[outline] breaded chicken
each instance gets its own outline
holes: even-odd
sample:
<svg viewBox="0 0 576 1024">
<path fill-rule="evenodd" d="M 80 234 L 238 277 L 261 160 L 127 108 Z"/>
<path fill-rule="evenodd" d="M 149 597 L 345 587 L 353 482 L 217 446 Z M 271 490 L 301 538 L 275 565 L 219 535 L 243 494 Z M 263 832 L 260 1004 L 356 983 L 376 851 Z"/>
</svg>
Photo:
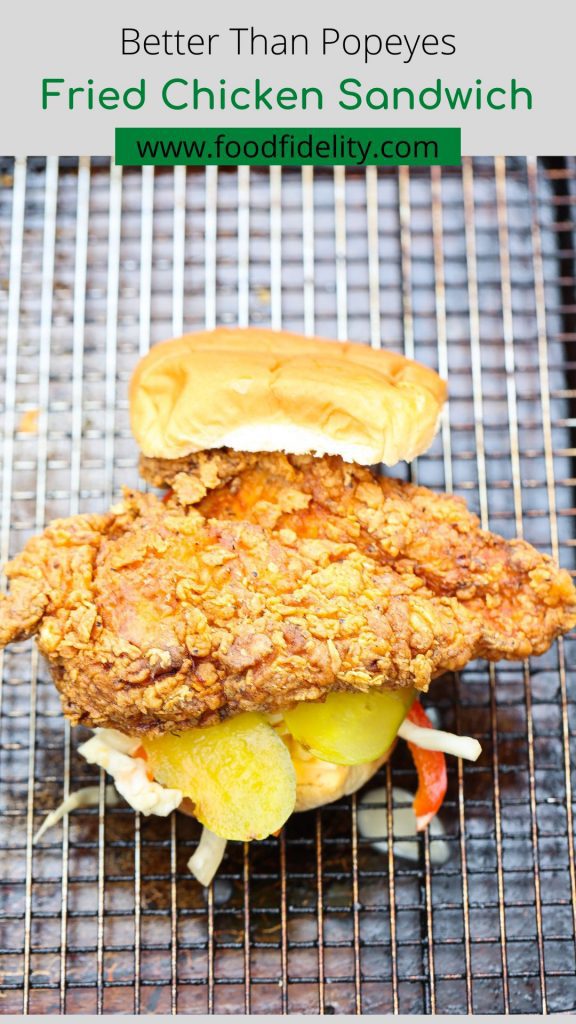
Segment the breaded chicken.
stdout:
<svg viewBox="0 0 576 1024">
<path fill-rule="evenodd" d="M 142 472 L 152 482 L 173 488 L 164 498 L 126 490 L 123 501 L 107 514 L 78 516 L 55 521 L 7 566 L 11 594 L 0 599 L 0 646 L 35 634 L 61 693 L 65 713 L 76 724 L 114 727 L 132 735 L 188 729 L 248 710 L 279 711 L 297 701 L 323 699 L 331 690 L 413 687 L 425 691 L 433 677 L 461 668 L 474 657 L 519 659 L 543 653 L 557 636 L 576 625 L 576 593 L 568 573 L 522 540 L 507 541 L 482 529 L 460 499 L 373 475 L 368 470 L 331 458 L 215 452 L 168 464 L 143 459 Z"/>
</svg>

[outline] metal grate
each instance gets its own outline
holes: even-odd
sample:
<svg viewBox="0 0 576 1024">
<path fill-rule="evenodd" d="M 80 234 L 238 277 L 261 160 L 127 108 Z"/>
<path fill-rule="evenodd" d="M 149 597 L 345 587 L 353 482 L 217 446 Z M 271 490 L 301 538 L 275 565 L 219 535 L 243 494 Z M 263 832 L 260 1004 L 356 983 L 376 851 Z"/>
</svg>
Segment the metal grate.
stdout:
<svg viewBox="0 0 576 1024">
<path fill-rule="evenodd" d="M 127 424 L 127 380 L 138 355 L 163 337 L 217 323 L 260 323 L 406 350 L 450 378 L 450 404 L 435 445 L 410 471 L 422 484 L 456 491 L 495 531 L 528 539 L 574 569 L 576 341 L 575 242 L 576 160 L 467 159 L 461 170 L 316 171 L 120 170 L 99 159 L 0 162 L 0 320 L 2 343 L 0 558 L 4 561 L 51 517 L 106 507 L 124 482 L 137 486 L 136 449 Z M 280 1012 L 563 1012 L 576 1008 L 576 890 L 570 750 L 576 724 L 576 644 L 569 638 L 529 665 L 472 663 L 460 676 L 435 683 L 432 699 L 446 727 L 478 735 L 485 751 L 476 766 L 453 762 L 443 819 L 451 857 L 442 865 L 432 864 L 429 839 L 422 837 L 417 864 L 379 852 L 357 835 L 355 798 L 291 820 L 280 838 L 245 846 L 230 844 L 221 874 L 206 895 L 185 869 L 199 831 L 191 819 L 141 819 L 125 806 L 105 809 L 102 777 L 100 809 L 76 813 L 32 849 L 31 838 L 44 813 L 71 790 L 99 777 L 75 754 L 78 740 L 61 717 L 57 695 L 30 643 L 2 655 L 0 958 L 2 1012 Z M 413 789 L 415 774 L 400 750 L 382 778 Z"/>
</svg>

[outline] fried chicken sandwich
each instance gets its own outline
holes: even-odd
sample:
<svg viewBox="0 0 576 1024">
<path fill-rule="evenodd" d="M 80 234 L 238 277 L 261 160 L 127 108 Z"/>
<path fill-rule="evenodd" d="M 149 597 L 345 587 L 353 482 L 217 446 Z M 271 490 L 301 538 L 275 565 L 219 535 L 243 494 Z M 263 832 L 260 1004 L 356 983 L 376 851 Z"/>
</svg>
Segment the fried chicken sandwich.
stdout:
<svg viewBox="0 0 576 1024">
<path fill-rule="evenodd" d="M 390 352 L 269 331 L 220 329 L 159 344 L 138 364 L 130 386 L 131 424 L 141 451 L 141 476 L 162 494 L 125 490 L 122 501 L 108 512 L 55 521 L 6 566 L 11 592 L 0 599 L 0 646 L 36 634 L 71 722 L 96 730 L 80 751 L 111 774 L 119 791 L 139 811 L 164 815 L 178 807 L 195 815 L 206 828 L 190 866 L 203 883 L 210 881 L 228 839 L 251 840 L 277 833 L 291 813 L 328 803 L 358 789 L 387 759 L 399 735 L 409 742 L 420 778 L 414 806 L 420 829 L 435 815 L 446 791 L 445 752 L 475 759 L 481 751 L 476 740 L 434 730 L 417 699 L 433 679 L 474 659 L 522 659 L 543 653 L 556 637 L 576 625 L 576 593 L 568 573 L 522 540 L 509 541 L 483 530 L 460 499 L 376 475 L 367 466 L 413 459 L 430 445 L 445 396 L 445 385 L 433 371 Z"/>
</svg>

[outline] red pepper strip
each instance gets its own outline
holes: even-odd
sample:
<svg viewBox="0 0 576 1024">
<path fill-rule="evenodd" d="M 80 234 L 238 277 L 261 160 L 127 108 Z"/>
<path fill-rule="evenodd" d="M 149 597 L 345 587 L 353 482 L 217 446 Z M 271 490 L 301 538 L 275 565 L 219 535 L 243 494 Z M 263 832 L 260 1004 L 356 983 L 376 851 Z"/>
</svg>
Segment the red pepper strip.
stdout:
<svg viewBox="0 0 576 1024">
<path fill-rule="evenodd" d="M 445 755 L 441 752 L 425 750 L 412 743 L 408 744 L 418 775 L 418 789 L 413 804 L 413 808 L 417 822 L 417 831 L 424 831 L 441 806 L 447 790 L 447 777 Z M 426 728 L 434 728 L 419 702 L 415 701 L 406 717 L 416 725 Z"/>
<path fill-rule="evenodd" d="M 173 489 L 168 489 L 161 499 L 163 503 L 167 503 L 173 495 L 174 493 Z"/>
</svg>

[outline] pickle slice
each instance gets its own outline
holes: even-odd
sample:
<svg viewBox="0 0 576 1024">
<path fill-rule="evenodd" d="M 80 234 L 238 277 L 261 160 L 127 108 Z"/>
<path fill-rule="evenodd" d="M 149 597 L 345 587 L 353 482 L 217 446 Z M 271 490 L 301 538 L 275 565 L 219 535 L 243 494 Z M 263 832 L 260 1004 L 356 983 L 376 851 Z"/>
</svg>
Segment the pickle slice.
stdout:
<svg viewBox="0 0 576 1024">
<path fill-rule="evenodd" d="M 324 702 L 302 702 L 283 714 L 290 733 L 313 754 L 323 760 L 345 765 L 361 764 L 374 760 L 383 755 L 393 742 L 399 728 L 415 698 L 413 689 L 406 688 L 396 691 L 380 691 L 331 693 Z"/>
<path fill-rule="evenodd" d="M 178 735 L 164 735 L 144 740 L 143 744 L 155 779 L 167 787 L 180 789 L 195 805 L 195 815 L 202 824 L 222 838 L 243 841 L 264 838 L 280 829 L 294 809 L 296 796 L 296 780 L 294 768 L 287 747 L 261 714 L 245 713 L 217 725 L 190 730 Z"/>
</svg>

